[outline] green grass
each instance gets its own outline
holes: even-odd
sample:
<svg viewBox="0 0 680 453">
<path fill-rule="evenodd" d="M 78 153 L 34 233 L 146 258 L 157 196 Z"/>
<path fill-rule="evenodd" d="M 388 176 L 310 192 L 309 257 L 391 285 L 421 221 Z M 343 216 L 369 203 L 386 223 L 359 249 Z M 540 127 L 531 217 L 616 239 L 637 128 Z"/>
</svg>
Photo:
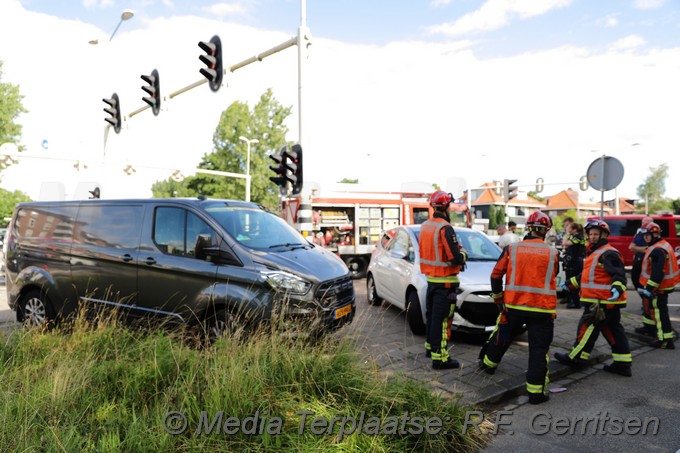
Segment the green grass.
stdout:
<svg viewBox="0 0 680 453">
<path fill-rule="evenodd" d="M 326 341 L 312 345 L 263 332 L 255 334 L 246 341 L 223 337 L 210 348 L 196 348 L 162 330 L 145 332 L 112 326 L 93 326 L 85 322 L 78 322 L 67 330 L 22 331 L 0 337 L 0 451 L 126 452 L 179 451 L 416 451 L 476 451 L 484 441 L 473 428 L 464 435 L 460 434 L 466 409 L 435 395 L 421 384 L 405 379 L 383 379 L 374 366 L 361 364 L 348 341 Z M 407 412 L 410 417 L 442 418 L 443 426 L 438 434 L 419 433 L 416 425 L 408 423 L 403 434 L 399 425 Z M 169 411 L 185 413 L 188 428 L 181 434 L 170 434 L 163 425 Z M 342 427 L 351 432 L 351 422 L 342 425 L 340 417 L 360 417 L 363 411 L 365 421 L 362 432 L 340 433 Z M 329 424 L 334 417 L 339 417 L 330 433 L 314 434 L 312 422 Z M 246 423 L 238 430 L 227 420 L 236 416 Z M 305 411 L 309 413 L 302 434 L 298 433 Z M 235 429 L 233 434 L 216 431 Z M 409 420 L 424 427 L 424 421 Z M 252 433 L 253 421 L 259 422 Z"/>
</svg>

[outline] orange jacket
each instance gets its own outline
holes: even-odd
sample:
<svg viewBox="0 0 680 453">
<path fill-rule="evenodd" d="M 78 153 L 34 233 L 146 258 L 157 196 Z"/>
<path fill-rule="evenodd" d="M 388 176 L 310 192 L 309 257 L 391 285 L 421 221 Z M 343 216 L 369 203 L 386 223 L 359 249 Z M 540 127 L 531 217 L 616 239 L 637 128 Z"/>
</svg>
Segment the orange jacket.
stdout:
<svg viewBox="0 0 680 453">
<path fill-rule="evenodd" d="M 420 264 L 421 272 L 426 275 L 428 281 L 439 282 L 458 282 L 457 274 L 460 272 L 461 265 L 457 264 L 453 264 L 454 257 L 454 253 L 450 248 L 445 236 L 445 227 L 451 224 L 440 218 L 430 218 L 421 225 L 421 230 L 419 239 L 420 257 Z"/>
<path fill-rule="evenodd" d="M 673 289 L 676 284 L 680 283 L 680 273 L 675 253 L 671 245 L 666 240 L 661 240 L 650 245 L 647 249 L 643 259 L 640 280 L 640 284 L 644 287 L 649 285 L 665 291 L 669 291 Z M 666 258 L 664 264 L 662 281 L 658 282 L 650 280 L 653 272 L 651 255 L 659 249 L 664 252 Z"/>
<path fill-rule="evenodd" d="M 607 304 L 611 304 L 626 305 L 626 290 L 622 289 L 621 294 L 617 300 L 613 301 L 608 301 L 612 294 L 610 289 L 614 283 L 611 276 L 600 261 L 603 254 L 610 251 L 615 252 L 623 264 L 623 260 L 619 251 L 609 244 L 605 244 L 595 250 L 587 256 L 584 262 L 584 268 L 581 274 L 580 289 L 580 297 L 582 301 L 591 303 L 603 301 Z"/>
<path fill-rule="evenodd" d="M 492 282 L 494 288 L 494 279 L 498 279 L 505 275 L 505 287 L 503 295 L 504 303 L 507 308 L 533 312 L 555 314 L 557 301 L 555 280 L 558 270 L 558 257 L 557 250 L 544 242 L 543 238 L 527 238 L 520 242 L 511 244 L 506 248 L 496 264 L 491 276 Z"/>
</svg>

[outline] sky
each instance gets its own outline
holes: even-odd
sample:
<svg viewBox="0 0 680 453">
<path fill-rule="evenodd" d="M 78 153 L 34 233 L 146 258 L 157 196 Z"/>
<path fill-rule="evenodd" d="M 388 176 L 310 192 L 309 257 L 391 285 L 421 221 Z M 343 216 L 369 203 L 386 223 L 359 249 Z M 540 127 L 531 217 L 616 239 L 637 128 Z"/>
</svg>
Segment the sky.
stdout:
<svg viewBox="0 0 680 453">
<path fill-rule="evenodd" d="M 272 88 L 277 101 L 292 106 L 287 140 L 303 143 L 306 180 L 324 183 L 350 178 L 379 190 L 399 190 L 404 182 L 422 181 L 458 192 L 492 180 L 517 179 L 522 190 L 533 190 L 537 177 L 545 181 L 544 197 L 577 185 L 593 161 L 605 155 L 621 160 L 625 172 L 615 194 L 632 199 L 652 168 L 667 164 L 666 196 L 680 199 L 680 128 L 676 127 L 680 97 L 680 1 L 665 0 L 306 0 L 305 17 L 312 43 L 304 57 L 302 83 L 298 81 L 298 50 L 294 46 L 226 75 L 224 84 L 216 94 L 204 85 L 165 101 L 158 117 L 148 110 L 129 118 L 129 114 L 143 106 L 140 75 L 159 70 L 163 96 L 201 80 L 198 42 L 220 35 L 226 64 L 233 65 L 296 37 L 301 21 L 300 0 L 247 0 L 217 3 L 204 0 L 0 0 L 0 59 L 3 63 L 3 81 L 19 85 L 28 113 L 22 115 L 24 158 L 2 173 L 1 187 L 27 192 L 34 199 L 54 196 L 54 183 L 63 184 L 66 199 L 82 196 L 84 186 L 101 185 L 103 198 L 150 197 L 152 182 L 167 179 L 176 169 L 187 175 L 212 148 L 212 137 L 221 113 L 234 101 L 246 102 L 252 107 L 267 88 Z M 102 98 L 118 93 L 124 114 L 128 116 L 120 134 L 106 133 Z M 599 201 L 601 192 L 591 189 L 581 194 L 584 201 Z M 135 11 L 131 20 L 119 21 L 124 9 Z M 121 170 L 130 164 L 137 170 L 130 176 Z M 253 145 L 253 153 L 272 152 Z M 614 190 L 605 192 L 605 199 L 614 198 Z"/>
</svg>

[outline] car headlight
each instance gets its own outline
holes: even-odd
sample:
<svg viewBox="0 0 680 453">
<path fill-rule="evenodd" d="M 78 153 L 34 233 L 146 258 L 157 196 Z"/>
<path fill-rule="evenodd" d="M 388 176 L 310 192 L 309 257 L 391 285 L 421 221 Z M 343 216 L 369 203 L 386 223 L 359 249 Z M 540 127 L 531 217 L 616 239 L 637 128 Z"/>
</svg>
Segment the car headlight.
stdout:
<svg viewBox="0 0 680 453">
<path fill-rule="evenodd" d="M 265 271 L 264 276 L 265 280 L 271 287 L 277 291 L 281 291 L 293 294 L 304 294 L 309 291 L 312 284 L 308 281 L 289 273 L 281 271 Z"/>
</svg>

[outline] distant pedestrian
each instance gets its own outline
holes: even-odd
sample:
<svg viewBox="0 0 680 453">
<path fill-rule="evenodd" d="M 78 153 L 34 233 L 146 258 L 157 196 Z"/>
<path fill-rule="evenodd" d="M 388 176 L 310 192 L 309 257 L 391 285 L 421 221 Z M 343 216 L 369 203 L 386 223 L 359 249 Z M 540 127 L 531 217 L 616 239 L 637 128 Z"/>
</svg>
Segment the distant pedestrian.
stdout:
<svg viewBox="0 0 680 453">
<path fill-rule="evenodd" d="M 587 254 L 581 274 L 571 278 L 568 282 L 569 288 L 580 288 L 580 301 L 585 304 L 585 309 L 578 324 L 575 345 L 569 353 L 558 352 L 553 355 L 559 362 L 575 367 L 583 365 L 587 362 L 601 331 L 611 348 L 613 363 L 604 367 L 605 371 L 631 377 L 632 356 L 625 331 L 620 321 L 621 317 L 620 309 L 626 305 L 626 276 L 622 257 L 619 251 L 608 243 L 609 225 L 600 219 L 588 221 L 585 228 L 588 239 Z"/>
<path fill-rule="evenodd" d="M 451 209 L 452 195 L 438 189 L 431 195 L 430 204 L 434 209 L 433 215 L 422 225 L 419 240 L 421 273 L 425 274 L 428 283 L 426 297 L 426 354 L 432 358 L 432 369 L 450 369 L 459 368 L 459 361 L 449 357 L 447 331 L 449 318 L 453 317 L 456 304 L 456 290 L 459 285 L 458 273 L 463 269 L 466 259 L 466 254 L 458 242 L 454 229 L 449 222 Z"/>
<path fill-rule="evenodd" d="M 640 282 L 640 275 L 644 256 L 647 249 L 647 244 L 644 239 L 642 232 L 642 226 L 653 221 L 652 217 L 646 216 L 641 219 L 641 227 L 637 229 L 636 233 L 628 248 L 634 253 L 631 274 L 631 279 L 635 289 L 639 291 L 641 287 Z M 656 330 L 651 319 L 651 315 L 645 311 L 648 305 L 644 303 L 644 298 L 642 298 L 642 305 L 643 321 L 649 323 L 635 329 L 636 333 L 645 335 L 656 336 Z"/>
<path fill-rule="evenodd" d="M 668 294 L 673 292 L 675 285 L 680 283 L 680 271 L 674 249 L 668 242 L 661 237 L 661 229 L 659 225 L 653 222 L 648 222 L 642 226 L 642 233 L 648 247 L 643 258 L 640 279 L 641 288 L 639 290 L 645 306 L 644 326 L 654 326 L 656 338 L 650 345 L 657 348 L 668 349 L 674 349 L 673 331 L 668 310 Z"/>
<path fill-rule="evenodd" d="M 501 234 L 499 240 L 499 244 L 498 242 L 499 247 L 504 248 L 509 244 L 519 242 L 520 240 L 519 236 L 515 232 L 516 227 L 516 223 L 511 220 L 508 224 L 507 230 L 503 225 L 502 229 L 503 233 L 498 232 Z"/>
<path fill-rule="evenodd" d="M 543 403 L 549 399 L 548 386 L 548 351 L 553 338 L 554 320 L 556 313 L 556 285 L 555 280 L 559 266 L 557 250 L 545 242 L 545 235 L 552 226 L 552 222 L 546 214 L 538 211 L 530 215 L 527 221 L 529 233 L 522 241 L 511 244 L 504 248 L 491 274 L 492 297 L 500 307 L 501 311 L 494 330 L 480 352 L 479 368 L 488 374 L 493 374 L 500 363 L 514 336 L 526 325 L 529 339 L 529 353 L 526 386 L 531 404 Z"/>
</svg>

